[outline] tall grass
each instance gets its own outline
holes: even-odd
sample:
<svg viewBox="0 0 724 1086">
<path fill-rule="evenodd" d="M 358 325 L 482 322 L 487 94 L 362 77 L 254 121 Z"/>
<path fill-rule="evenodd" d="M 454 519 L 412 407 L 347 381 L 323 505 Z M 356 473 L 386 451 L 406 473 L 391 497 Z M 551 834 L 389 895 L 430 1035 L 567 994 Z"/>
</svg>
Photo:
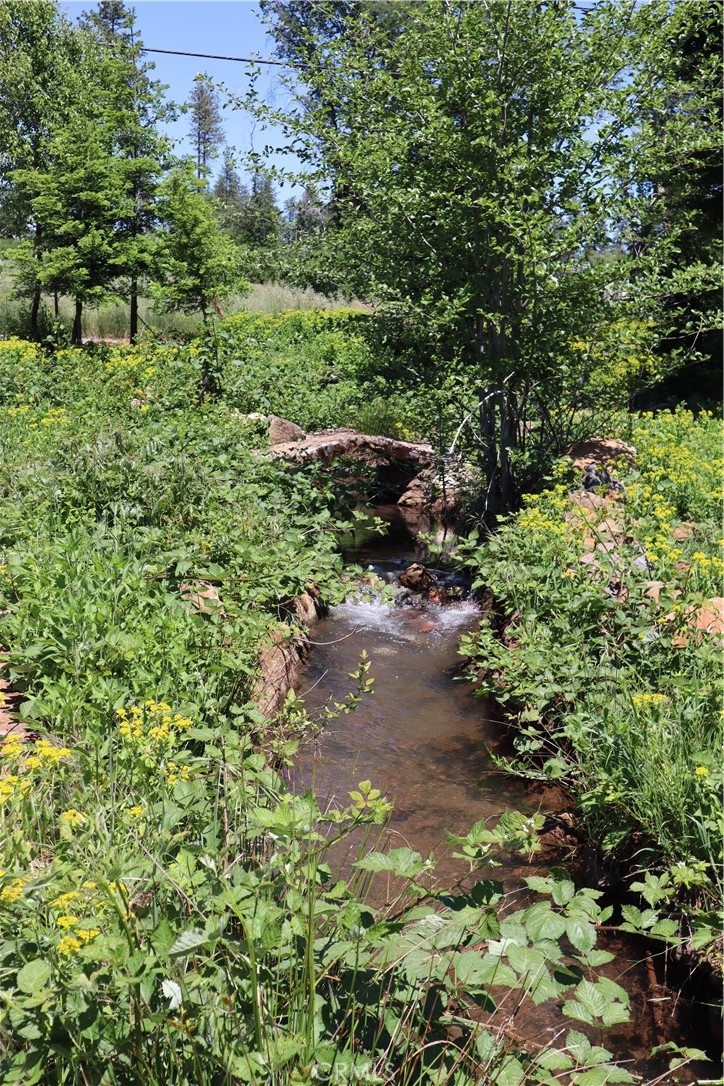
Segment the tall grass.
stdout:
<svg viewBox="0 0 724 1086">
<path fill-rule="evenodd" d="M 253 284 L 250 294 L 233 296 L 222 306 L 226 315 L 247 312 L 274 314 L 287 310 L 335 309 L 341 306 L 365 309 L 363 303 L 353 300 L 328 297 L 309 288 L 299 288 L 281 283 Z M 100 306 L 84 308 L 83 333 L 85 339 L 101 339 L 124 340 L 129 335 L 129 311 L 126 303 L 109 301 Z M 167 339 L 192 336 L 199 331 L 201 320 L 200 315 L 179 313 L 162 313 L 155 311 L 148 299 L 141 298 L 139 302 L 139 315 L 141 331 Z M 14 298 L 12 281 L 8 265 L 0 259 L 0 336 L 27 336 L 29 332 L 29 302 Z M 43 334 L 50 334 L 54 321 L 54 302 L 52 296 L 43 296 L 40 323 Z M 59 319 L 68 336 L 73 322 L 73 302 L 64 297 L 59 300 Z"/>
</svg>

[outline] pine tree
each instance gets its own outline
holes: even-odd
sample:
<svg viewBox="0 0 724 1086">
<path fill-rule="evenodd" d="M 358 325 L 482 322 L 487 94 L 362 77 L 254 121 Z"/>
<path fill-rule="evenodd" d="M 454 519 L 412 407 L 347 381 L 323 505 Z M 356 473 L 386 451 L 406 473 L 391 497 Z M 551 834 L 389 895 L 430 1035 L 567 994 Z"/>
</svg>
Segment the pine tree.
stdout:
<svg viewBox="0 0 724 1086">
<path fill-rule="evenodd" d="M 207 73 L 202 73 L 196 77 L 190 96 L 188 105 L 191 116 L 191 136 L 195 146 L 198 178 L 206 176 L 209 160 L 217 155 L 219 145 L 224 142 L 225 136 L 221 116 L 218 93 L 214 89 L 210 78 Z"/>
<path fill-rule="evenodd" d="M 241 236 L 244 243 L 253 249 L 271 248 L 279 241 L 282 225 L 281 213 L 277 205 L 272 182 L 268 175 L 257 169 L 253 175 L 249 199 L 244 209 Z"/>
<path fill-rule="evenodd" d="M 176 168 L 163 184 L 163 198 L 160 210 L 161 219 L 166 229 L 158 238 L 156 273 L 151 289 L 159 308 L 165 310 L 200 311 L 204 322 L 208 321 L 212 307 L 232 291 L 243 293 L 249 288 L 241 273 L 241 253 L 232 240 L 223 234 L 212 202 L 205 190 L 204 182 L 195 176 L 189 165 Z"/>
<path fill-rule="evenodd" d="M 221 170 L 213 189 L 213 193 L 219 203 L 219 215 L 222 228 L 232 237 L 239 240 L 243 212 L 249 201 L 249 190 L 242 182 L 236 166 L 233 151 L 227 147 L 224 152 Z"/>
</svg>

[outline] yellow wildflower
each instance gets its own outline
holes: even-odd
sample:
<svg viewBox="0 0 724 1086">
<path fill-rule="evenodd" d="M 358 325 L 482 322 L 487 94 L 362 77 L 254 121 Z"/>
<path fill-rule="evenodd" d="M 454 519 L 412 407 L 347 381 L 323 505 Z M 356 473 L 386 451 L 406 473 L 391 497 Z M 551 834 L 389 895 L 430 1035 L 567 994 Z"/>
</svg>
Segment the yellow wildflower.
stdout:
<svg viewBox="0 0 724 1086">
<path fill-rule="evenodd" d="M 68 956 L 74 953 L 80 949 L 81 943 L 79 939 L 75 937 L 66 935 L 61 938 L 57 948 L 59 953 Z"/>
<path fill-rule="evenodd" d="M 72 915 L 64 915 L 56 918 L 56 922 L 58 926 L 65 930 L 71 929 L 79 923 L 79 918 Z"/>
<path fill-rule="evenodd" d="M 60 895 L 51 901 L 51 906 L 55 908 L 62 909 L 66 908 L 71 902 L 80 896 L 77 891 L 69 891 Z"/>
<path fill-rule="evenodd" d="M 24 888 L 29 880 L 23 876 L 12 880 L 0 893 L 0 902 L 7 904 L 11 904 L 18 900 L 23 894 Z"/>
<path fill-rule="evenodd" d="M 61 813 L 60 817 L 67 825 L 72 827 L 79 826 L 85 823 L 87 817 L 75 809 L 71 808 Z"/>
<path fill-rule="evenodd" d="M 695 774 L 700 777 L 704 778 L 709 775 L 709 771 L 707 767 L 702 765 L 695 766 Z"/>
<path fill-rule="evenodd" d="M 84 943 L 88 943 L 97 937 L 100 933 L 100 929 L 96 928 L 79 928 L 75 933 L 76 938 L 80 940 Z"/>
</svg>

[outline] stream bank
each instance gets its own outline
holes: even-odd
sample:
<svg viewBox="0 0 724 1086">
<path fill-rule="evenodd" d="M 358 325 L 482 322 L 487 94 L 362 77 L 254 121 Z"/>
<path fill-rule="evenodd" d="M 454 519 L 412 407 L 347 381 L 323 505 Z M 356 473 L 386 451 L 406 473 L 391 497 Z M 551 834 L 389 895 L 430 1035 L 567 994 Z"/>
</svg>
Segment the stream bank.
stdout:
<svg viewBox="0 0 724 1086">
<path fill-rule="evenodd" d="M 435 852 L 437 885 L 451 886 L 465 881 L 468 866 L 453 857 L 445 832 L 463 833 L 476 821 L 496 820 L 505 810 L 517 810 L 528 816 L 541 813 L 554 825 L 567 803 L 562 791 L 504 773 L 492 759 L 509 751 L 509 739 L 494 701 L 476 698 L 470 683 L 463 681 L 459 637 L 476 626 L 480 610 L 468 599 L 442 605 L 415 599 L 400 607 L 363 594 L 347 600 L 315 624 L 310 636 L 311 654 L 298 688 L 312 717 L 329 701 L 342 702 L 363 649 L 369 654 L 375 690 L 352 715 L 332 719 L 319 739 L 302 747 L 292 778 L 296 789 L 312 788 L 321 804 L 347 801 L 348 793 L 366 778 L 393 801 L 394 809 L 385 834 L 388 847 L 408 846 L 424 855 Z M 667 985 L 663 959 L 652 944 L 612 929 L 599 932 L 599 945 L 614 957 L 600 972 L 625 987 L 631 1001 L 631 1021 L 607 1030 L 603 1042 L 644 1076 L 654 1077 L 666 1070 L 662 1061 L 648 1058 L 652 1047 L 669 1042 L 697 1044 L 686 1000 Z M 385 537 L 368 533 L 347 549 L 347 559 L 391 583 L 412 563 L 426 558 L 425 548 L 399 510 L 385 507 L 377 510 L 391 526 Z M 511 906 L 530 898 L 523 879 L 563 863 L 582 875 L 577 842 L 560 834 L 546 834 L 543 850 L 531 864 L 510 856 L 500 866 L 477 874 L 503 881 Z M 553 1005 L 526 1008 L 516 1019 L 517 1032 L 534 1043 L 542 1043 L 570 1024 Z M 360 840 L 351 839 L 334 861 L 349 873 Z M 715 1077 L 717 1068 L 707 1064 L 685 1070 L 683 1081 Z M 373 901 L 384 906 L 387 888 L 378 883 L 373 889 Z"/>
</svg>

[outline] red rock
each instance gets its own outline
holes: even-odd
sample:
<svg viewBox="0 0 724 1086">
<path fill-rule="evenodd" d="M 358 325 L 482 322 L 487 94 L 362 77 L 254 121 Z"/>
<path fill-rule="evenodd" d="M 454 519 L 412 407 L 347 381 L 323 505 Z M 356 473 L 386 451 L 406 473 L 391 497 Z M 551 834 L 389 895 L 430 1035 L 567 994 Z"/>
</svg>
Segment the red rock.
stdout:
<svg viewBox="0 0 724 1086">
<path fill-rule="evenodd" d="M 630 465 L 637 456 L 636 448 L 618 439 L 612 439 L 592 438 L 575 444 L 568 451 L 568 456 L 572 459 L 574 467 L 583 470 L 588 463 L 593 462 L 600 466 L 611 466 L 614 462 L 624 460 Z"/>
</svg>

